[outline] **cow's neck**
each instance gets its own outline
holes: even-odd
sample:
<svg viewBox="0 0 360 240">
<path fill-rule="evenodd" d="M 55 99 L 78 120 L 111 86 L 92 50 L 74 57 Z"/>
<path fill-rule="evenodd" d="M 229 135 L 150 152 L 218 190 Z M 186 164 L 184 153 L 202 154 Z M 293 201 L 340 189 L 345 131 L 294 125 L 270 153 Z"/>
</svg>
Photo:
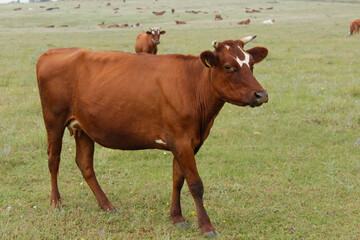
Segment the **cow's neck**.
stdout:
<svg viewBox="0 0 360 240">
<path fill-rule="evenodd" d="M 201 140 L 205 140 L 205 139 L 209 133 L 211 127 L 215 118 L 223 106 L 225 102 L 218 97 L 212 86 L 211 81 L 211 72 L 212 70 L 202 65 L 198 59 L 197 61 L 199 63 L 194 65 L 197 66 L 198 70 L 197 72 L 201 73 L 199 77 L 196 82 L 196 86 L 197 104 L 200 119 L 201 123 L 201 132 L 203 139 Z"/>
</svg>

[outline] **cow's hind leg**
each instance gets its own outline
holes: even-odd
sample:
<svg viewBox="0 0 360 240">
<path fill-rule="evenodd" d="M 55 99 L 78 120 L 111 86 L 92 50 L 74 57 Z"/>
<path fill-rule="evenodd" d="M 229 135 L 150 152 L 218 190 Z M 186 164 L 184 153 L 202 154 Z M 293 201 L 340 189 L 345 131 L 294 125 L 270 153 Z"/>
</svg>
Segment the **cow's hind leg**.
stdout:
<svg viewBox="0 0 360 240">
<path fill-rule="evenodd" d="M 57 208 L 61 207 L 61 201 L 60 194 L 58 188 L 58 177 L 60 161 L 60 157 L 62 145 L 62 139 L 64 131 L 64 127 L 60 126 L 59 125 L 58 129 L 55 128 L 47 129 L 48 135 L 48 151 L 47 149 L 48 157 L 48 165 L 51 176 L 51 194 L 50 203 L 52 207 L 53 208 Z"/>
<path fill-rule="evenodd" d="M 78 130 L 74 135 L 76 142 L 76 162 L 83 175 L 84 178 L 89 186 L 93 192 L 97 200 L 100 207 L 106 211 L 113 212 L 117 211 L 113 205 L 112 205 L 101 188 L 96 178 L 93 166 L 94 145 L 94 141 L 88 137 L 88 135 L 80 130 Z"/>
<path fill-rule="evenodd" d="M 182 189 L 184 182 L 184 177 L 180 167 L 178 163 L 174 157 L 173 164 L 173 185 L 172 202 L 171 204 L 170 215 L 172 219 L 175 226 L 183 227 L 187 227 L 189 226 L 182 215 L 180 200 L 181 189 Z"/>
</svg>

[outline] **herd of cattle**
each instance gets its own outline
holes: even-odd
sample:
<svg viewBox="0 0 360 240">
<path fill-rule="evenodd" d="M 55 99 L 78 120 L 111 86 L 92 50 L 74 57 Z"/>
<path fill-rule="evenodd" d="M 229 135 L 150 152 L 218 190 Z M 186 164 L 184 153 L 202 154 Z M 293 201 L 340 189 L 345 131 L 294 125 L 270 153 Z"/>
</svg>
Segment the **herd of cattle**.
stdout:
<svg viewBox="0 0 360 240">
<path fill-rule="evenodd" d="M 77 48 L 51 49 L 42 54 L 39 58 L 36 67 L 37 80 L 48 141 L 48 165 L 51 176 L 51 194 L 50 201 L 53 208 L 62 206 L 58 185 L 58 175 L 63 134 L 67 127 L 76 141 L 76 162 L 85 180 L 93 192 L 100 207 L 106 211 L 112 212 L 117 211 L 103 191 L 98 182 L 93 168 L 94 142 L 108 148 L 127 150 L 154 149 L 169 150 L 173 155 L 173 185 L 170 212 L 171 218 L 175 226 L 188 226 L 181 209 L 180 195 L 185 179 L 195 203 L 199 227 L 205 237 L 215 238 L 219 235 L 207 214 L 203 202 L 203 184 L 196 166 L 195 156 L 208 136 L 216 117 L 226 102 L 234 105 L 256 107 L 268 102 L 268 93 L 253 76 L 253 66 L 266 58 L 269 51 L 264 47 L 256 47 L 245 49 L 245 45 L 257 36 L 249 36 L 236 40 L 212 41 L 213 51 L 207 50 L 196 56 L 177 54 L 156 55 L 160 41 L 160 36 L 166 33 L 158 27 L 152 27 L 147 31 L 143 31 L 136 37 L 135 54 L 116 51 L 94 51 Z M 360 19 L 351 22 L 349 35 L 359 33 Z M 114 24 L 106 26 L 108 28 L 139 27 L 141 23 L 131 24 Z M 248 25 L 252 20 L 248 19 L 238 22 L 239 25 Z M 264 9 L 245 9 L 250 13 L 257 13 Z M 265 24 L 275 24 L 275 18 L 261 22 Z M 220 14 L 215 14 L 215 21 L 224 20 Z M 157 16 L 162 16 L 166 11 L 152 12 Z M 197 14 L 201 12 L 193 10 L 187 13 Z M 187 24 L 177 20 L 175 24 Z M 98 26 L 105 27 L 105 23 L 101 22 Z M 50 11 L 59 8 L 45 8 Z M 176 9 L 170 9 L 173 14 Z M 53 24 L 45 27 L 55 27 Z M 272 7 L 264 10 L 272 10 Z"/>
<path fill-rule="evenodd" d="M 98 24 L 99 27 L 115 28 L 138 27 L 140 26 L 140 23 L 130 24 L 124 23 L 126 24 L 111 24 L 106 26 L 104 21 Z M 205 14 L 209 14 L 209 12 L 198 10 L 185 10 L 185 13 L 193 14 L 197 14 L 201 13 Z M 248 13 L 259 13 L 265 8 L 260 8 L 256 9 L 245 8 L 245 12 Z M 119 7 L 112 7 L 110 1 L 104 6 L 109 7 L 111 7 L 112 10 L 114 14 L 118 13 Z M 165 14 L 167 10 L 163 10 L 161 11 L 152 11 L 152 13 L 156 16 L 161 16 Z M 40 6 L 41 9 L 42 7 L 46 11 L 58 10 L 61 8 L 59 7 L 50 7 Z M 250 23 L 250 19 L 246 19 L 248 20 L 239 21 L 238 24 L 241 25 L 246 25 Z M 264 24 L 273 24 L 275 23 L 275 19 L 270 19 L 262 22 Z M 223 17 L 219 14 L 215 14 L 215 21 L 219 21 L 223 20 Z M 185 24 L 188 22 L 181 20 L 175 20 L 175 24 Z M 53 28 L 56 26 L 54 25 L 46 25 L 45 28 Z M 12 9 L 15 11 L 19 11 L 22 10 L 21 6 L 20 8 L 16 8 Z M 73 8 L 78 10 L 81 6 L 79 3 L 78 5 Z M 171 13 L 173 14 L 175 13 L 175 9 L 171 7 Z M 65 25 L 60 25 L 57 27 L 68 27 L 70 26 L 63 24 Z M 264 10 L 273 10 L 273 7 L 269 7 Z M 139 7 L 135 8 L 138 10 L 143 10 L 143 8 Z M 33 8 L 29 8 L 28 10 L 34 10 Z"/>
<path fill-rule="evenodd" d="M 139 27 L 141 23 L 129 24 L 111 24 L 106 27 L 104 22 L 102 22 L 97 25 L 101 27 L 114 28 Z M 355 33 L 359 34 L 360 19 L 356 19 L 350 23 L 350 30 L 349 34 L 350 36 Z M 273 7 L 261 8 L 255 9 L 247 8 L 246 6 L 245 11 L 247 13 L 259 13 L 263 10 L 273 10 Z M 184 12 L 188 13 L 197 14 L 201 13 L 208 14 L 208 12 L 197 10 L 187 10 Z M 277 21 L 274 19 L 263 20 L 261 24 L 273 24 Z M 251 20 L 247 19 L 238 22 L 237 25 L 246 25 L 250 24 Z M 161 11 L 153 11 L 152 13 L 157 16 L 161 16 L 165 14 L 166 10 Z M 61 8 L 57 7 L 50 7 L 40 6 L 40 8 L 44 8 L 46 11 L 50 11 Z M 215 21 L 223 20 L 222 16 L 219 14 L 215 14 Z M 186 21 L 175 20 L 175 24 L 186 24 Z M 113 13 L 118 13 L 119 8 L 117 7 L 112 8 Z M 54 28 L 56 25 L 48 25 L 44 28 Z M 22 7 L 12 9 L 15 11 L 19 11 L 22 10 Z M 170 13 L 174 14 L 176 9 L 172 8 Z M 106 4 L 106 7 L 112 7 L 110 2 Z M 73 8 L 80 9 L 80 4 L 79 4 Z M 60 25 L 57 27 L 68 27 L 68 25 Z M 143 10 L 143 8 L 137 7 L 136 10 Z M 29 8 L 28 10 L 33 10 L 33 8 Z M 123 0 L 124 3 L 127 0 Z"/>
</svg>

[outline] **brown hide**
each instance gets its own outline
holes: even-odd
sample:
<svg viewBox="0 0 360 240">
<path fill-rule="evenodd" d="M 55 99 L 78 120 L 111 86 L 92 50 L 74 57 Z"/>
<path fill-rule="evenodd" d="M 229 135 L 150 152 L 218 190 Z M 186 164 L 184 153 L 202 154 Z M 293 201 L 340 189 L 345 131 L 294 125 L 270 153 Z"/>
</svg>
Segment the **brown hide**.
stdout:
<svg viewBox="0 0 360 240">
<path fill-rule="evenodd" d="M 248 25 L 250 23 L 250 19 L 246 19 L 248 20 L 239 21 L 238 24 L 241 25 Z"/>
<path fill-rule="evenodd" d="M 161 11 L 157 12 L 153 11 L 153 14 L 157 15 L 155 16 L 160 16 L 164 14 L 166 11 Z"/>
<path fill-rule="evenodd" d="M 154 44 L 152 40 L 152 36 L 147 34 L 145 33 L 147 32 L 142 32 L 137 36 L 135 46 L 135 52 L 137 53 L 144 52 L 152 54 L 156 54 L 158 50 L 157 45 Z"/>
<path fill-rule="evenodd" d="M 215 15 L 215 19 L 216 21 L 223 20 L 223 19 L 220 14 L 216 14 L 218 15 Z"/>
<path fill-rule="evenodd" d="M 131 150 L 155 148 L 171 151 L 174 155 L 173 166 L 173 190 L 170 214 L 175 225 L 185 225 L 185 220 L 181 213 L 180 202 L 180 192 L 185 179 L 195 202 L 199 226 L 205 236 L 215 237 L 217 233 L 210 221 L 203 204 L 203 185 L 197 170 L 194 154 L 198 151 L 209 134 L 215 118 L 226 101 L 241 106 L 258 106 L 268 101 L 267 93 L 252 74 L 253 64 L 261 61 L 267 56 L 267 48 L 255 47 L 245 52 L 243 48 L 244 44 L 241 40 L 229 41 L 214 43 L 215 51 L 203 51 L 200 56 L 174 54 L 168 55 L 134 54 L 112 51 L 98 51 L 73 48 L 49 50 L 39 57 L 37 64 L 37 78 L 48 142 L 48 163 L 51 176 L 51 203 L 54 208 L 62 205 L 57 181 L 63 133 L 67 126 L 74 136 L 76 143 L 76 162 L 97 200 L 100 207 L 107 211 L 115 211 L 115 207 L 109 201 L 97 181 L 93 167 L 94 142 L 109 148 Z"/>
<path fill-rule="evenodd" d="M 160 29 L 158 28 L 151 28 L 150 31 L 144 32 L 144 31 L 139 34 L 136 39 L 135 48 L 135 52 L 138 53 L 143 52 L 151 54 L 157 54 L 158 49 L 157 46 L 160 42 L 160 35 L 167 33 L 164 31 L 160 31 Z"/>
<path fill-rule="evenodd" d="M 186 22 L 184 21 L 176 21 L 178 20 L 174 21 L 177 23 L 175 24 L 186 24 Z"/>
<path fill-rule="evenodd" d="M 359 31 L 360 23 L 360 19 L 357 19 L 353 21 L 350 24 L 350 30 L 349 34 L 350 36 L 355 33 L 357 33 L 358 35 Z"/>
</svg>

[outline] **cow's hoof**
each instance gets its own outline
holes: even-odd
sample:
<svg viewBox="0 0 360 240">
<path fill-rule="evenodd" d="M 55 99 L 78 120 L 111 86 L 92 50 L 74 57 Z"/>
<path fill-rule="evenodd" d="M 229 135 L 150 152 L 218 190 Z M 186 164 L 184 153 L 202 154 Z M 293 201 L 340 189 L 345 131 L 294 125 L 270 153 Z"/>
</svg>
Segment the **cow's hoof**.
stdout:
<svg viewBox="0 0 360 240">
<path fill-rule="evenodd" d="M 221 236 L 219 232 L 215 230 L 214 232 L 208 232 L 203 234 L 203 237 L 210 238 L 214 238 L 221 237 Z"/>
<path fill-rule="evenodd" d="M 62 203 L 60 199 L 56 200 L 53 200 L 51 201 L 51 205 L 52 209 L 56 210 L 57 209 L 61 209 L 62 207 Z"/>
<path fill-rule="evenodd" d="M 174 224 L 176 227 L 185 228 L 189 228 L 190 226 L 186 221 L 184 222 L 182 222 Z"/>
<path fill-rule="evenodd" d="M 118 210 L 114 209 L 107 212 L 109 214 L 120 214 L 120 212 Z"/>
</svg>

